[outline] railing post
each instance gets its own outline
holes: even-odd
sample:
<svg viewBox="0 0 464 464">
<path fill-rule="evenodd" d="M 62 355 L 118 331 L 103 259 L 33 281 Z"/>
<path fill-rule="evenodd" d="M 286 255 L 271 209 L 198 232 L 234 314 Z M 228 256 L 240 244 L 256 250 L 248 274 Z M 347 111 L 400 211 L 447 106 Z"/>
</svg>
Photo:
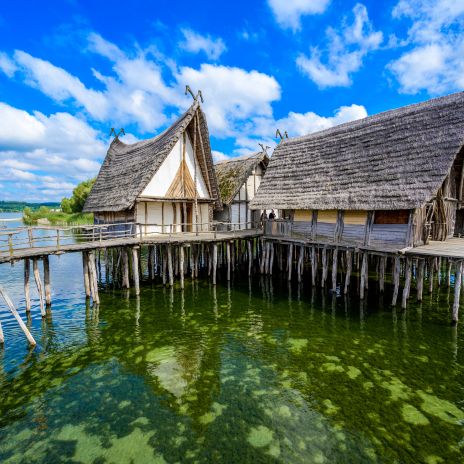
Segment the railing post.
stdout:
<svg viewBox="0 0 464 464">
<path fill-rule="evenodd" d="M 56 229 L 57 235 L 57 250 L 61 249 L 60 248 L 60 229 Z"/>
<path fill-rule="evenodd" d="M 33 232 L 32 228 L 29 227 L 28 230 L 28 235 L 29 245 L 32 249 L 33 245 Z"/>
<path fill-rule="evenodd" d="M 139 224 L 139 230 L 140 240 L 142 240 L 143 236 L 143 231 L 142 226 L 143 225 Z"/>
<path fill-rule="evenodd" d="M 101 244 L 102 240 L 102 229 L 100 226 L 99 233 L 99 241 Z"/>
<path fill-rule="evenodd" d="M 10 255 L 12 258 L 14 254 L 13 242 L 12 238 L 13 234 L 9 234 L 8 242 Z"/>
</svg>

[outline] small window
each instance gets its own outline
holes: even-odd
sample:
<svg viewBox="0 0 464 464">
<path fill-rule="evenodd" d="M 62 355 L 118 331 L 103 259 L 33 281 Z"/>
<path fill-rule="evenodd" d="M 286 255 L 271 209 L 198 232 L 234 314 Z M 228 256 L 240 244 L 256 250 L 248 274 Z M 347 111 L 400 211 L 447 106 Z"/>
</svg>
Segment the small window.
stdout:
<svg viewBox="0 0 464 464">
<path fill-rule="evenodd" d="M 409 220 L 410 210 L 389 210 L 387 211 L 375 211 L 374 224 L 408 224 Z"/>
</svg>

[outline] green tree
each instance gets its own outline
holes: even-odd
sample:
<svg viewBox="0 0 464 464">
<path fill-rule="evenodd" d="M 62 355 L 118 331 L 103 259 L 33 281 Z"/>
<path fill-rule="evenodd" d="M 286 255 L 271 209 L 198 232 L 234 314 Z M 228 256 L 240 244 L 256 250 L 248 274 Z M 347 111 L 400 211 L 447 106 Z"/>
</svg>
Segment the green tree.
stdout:
<svg viewBox="0 0 464 464">
<path fill-rule="evenodd" d="M 85 202 L 96 180 L 97 179 L 93 178 L 82 182 L 75 187 L 71 198 L 64 198 L 61 202 L 61 208 L 63 212 L 68 213 L 77 213 L 82 212 Z"/>
</svg>

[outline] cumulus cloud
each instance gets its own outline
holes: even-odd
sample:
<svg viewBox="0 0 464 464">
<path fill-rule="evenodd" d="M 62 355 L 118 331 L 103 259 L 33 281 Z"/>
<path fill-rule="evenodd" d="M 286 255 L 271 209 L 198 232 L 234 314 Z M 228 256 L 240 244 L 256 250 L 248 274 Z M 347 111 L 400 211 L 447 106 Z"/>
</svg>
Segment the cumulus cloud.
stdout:
<svg viewBox="0 0 464 464">
<path fill-rule="evenodd" d="M 60 200 L 62 196 L 69 194 L 78 181 L 95 175 L 105 154 L 106 144 L 99 133 L 83 120 L 67 113 L 57 113 L 47 116 L 37 111 L 30 113 L 0 101 L 0 179 L 10 192 L 17 192 L 17 198 L 39 201 Z"/>
<path fill-rule="evenodd" d="M 227 48 L 224 42 L 221 38 L 213 38 L 209 35 L 202 35 L 190 29 L 184 29 L 181 29 L 184 39 L 179 44 L 180 48 L 191 53 L 195 53 L 204 52 L 210 60 L 217 60 L 227 49 Z"/>
<path fill-rule="evenodd" d="M 394 7 L 393 16 L 397 19 L 405 19 L 411 22 L 407 37 L 404 42 L 407 48 L 399 58 L 391 62 L 388 67 L 399 82 L 401 91 L 405 93 L 415 93 L 425 90 L 432 94 L 439 94 L 449 91 L 460 90 L 464 89 L 464 63 L 462 59 L 464 55 L 464 0 L 402 0 Z"/>
<path fill-rule="evenodd" d="M 326 10 L 331 0 L 268 0 L 268 3 L 278 24 L 283 28 L 288 28 L 296 31 L 301 28 L 301 17 L 307 15 L 321 14 Z"/>
<path fill-rule="evenodd" d="M 326 37 L 328 44 L 326 49 L 322 50 L 318 47 L 312 47 L 309 57 L 304 54 L 298 56 L 296 61 L 298 68 L 321 88 L 340 86 L 348 86 L 352 84 L 351 75 L 361 68 L 365 57 L 368 53 L 379 48 L 383 40 L 382 32 L 374 30 L 373 25 L 369 19 L 367 9 L 364 5 L 357 3 L 353 9 L 353 18 L 350 24 L 345 17 L 340 31 L 330 27 L 326 32 Z"/>
<path fill-rule="evenodd" d="M 9 77 L 13 77 L 17 69 L 17 67 L 14 62 L 10 59 L 6 53 L 0 52 L 0 71 L 1 71 Z"/>
</svg>

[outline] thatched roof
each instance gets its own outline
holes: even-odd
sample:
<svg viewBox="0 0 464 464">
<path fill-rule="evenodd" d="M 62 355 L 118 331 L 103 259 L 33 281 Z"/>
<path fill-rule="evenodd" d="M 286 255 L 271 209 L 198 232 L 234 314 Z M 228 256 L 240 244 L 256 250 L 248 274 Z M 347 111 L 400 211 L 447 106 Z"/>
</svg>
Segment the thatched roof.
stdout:
<svg viewBox="0 0 464 464">
<path fill-rule="evenodd" d="M 215 167 L 217 177 L 222 201 L 224 205 L 229 205 L 237 194 L 243 184 L 257 166 L 262 162 L 265 168 L 270 160 L 265 152 L 260 152 L 246 158 L 238 158 L 217 163 Z"/>
<path fill-rule="evenodd" d="M 412 209 L 421 206 L 434 197 L 451 168 L 454 160 L 464 144 L 464 92 L 451 95 L 379 114 L 309 135 L 282 141 L 275 149 L 266 174 L 250 207 L 257 209 L 272 208 L 281 209 L 342 209 L 365 210 Z"/>
<path fill-rule="evenodd" d="M 209 140 L 209 133 L 205 116 L 196 99 L 191 107 L 172 125 L 158 136 L 132 144 L 126 144 L 116 138 L 112 141 L 94 186 L 85 204 L 84 211 L 89 212 L 109 212 L 122 211 L 133 207 L 137 198 L 153 177 L 183 133 L 186 130 L 193 145 L 194 135 L 194 117 L 196 113 L 205 155 L 205 163 L 202 156 L 200 141 L 198 136 L 195 150 L 205 182 L 209 175 L 210 183 L 209 192 L 210 198 L 215 200 L 217 206 L 221 207 Z"/>
</svg>

